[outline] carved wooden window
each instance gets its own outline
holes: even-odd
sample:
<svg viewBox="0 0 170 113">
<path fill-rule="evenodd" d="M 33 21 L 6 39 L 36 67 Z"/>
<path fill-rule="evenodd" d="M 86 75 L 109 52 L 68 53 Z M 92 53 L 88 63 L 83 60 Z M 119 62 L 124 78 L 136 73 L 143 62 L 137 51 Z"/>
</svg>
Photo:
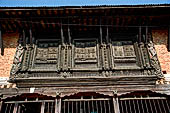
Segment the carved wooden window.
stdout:
<svg viewBox="0 0 170 113">
<path fill-rule="evenodd" d="M 33 70 L 44 71 L 42 70 L 46 71 L 49 70 L 53 71 L 57 70 L 58 66 L 59 52 L 59 41 L 57 40 L 37 40 L 37 45 L 36 43 L 34 51 L 33 64 L 32 68 Z"/>
<path fill-rule="evenodd" d="M 114 67 L 128 67 L 126 66 L 130 67 L 135 66 L 137 67 L 136 63 L 136 59 L 135 46 L 133 42 L 131 41 L 112 41 L 112 47 L 113 57 Z"/>
<path fill-rule="evenodd" d="M 97 67 L 97 40 L 75 40 L 74 42 L 75 46 L 74 53 L 74 65 L 76 68 L 89 67 Z"/>
</svg>

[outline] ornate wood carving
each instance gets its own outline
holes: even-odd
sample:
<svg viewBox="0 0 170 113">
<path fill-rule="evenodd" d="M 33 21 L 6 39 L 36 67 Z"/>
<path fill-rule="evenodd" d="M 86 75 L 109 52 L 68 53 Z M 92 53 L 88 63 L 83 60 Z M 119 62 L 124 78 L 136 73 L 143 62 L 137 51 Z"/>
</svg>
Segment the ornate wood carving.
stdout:
<svg viewBox="0 0 170 113">
<path fill-rule="evenodd" d="M 154 69 L 152 72 L 153 74 L 158 76 L 159 77 L 163 77 L 163 74 L 161 70 L 160 64 L 158 60 L 157 54 L 153 43 L 151 40 L 147 45 L 147 46 L 149 53 L 151 61 L 151 65 Z"/>
<path fill-rule="evenodd" d="M 61 66 L 60 64 L 61 68 L 61 70 L 64 71 L 68 71 L 72 66 L 71 67 L 72 63 L 72 47 L 69 45 L 62 45 L 61 48 L 61 58 L 60 62 Z"/>
<path fill-rule="evenodd" d="M 106 70 L 110 69 L 110 54 L 111 56 L 110 49 L 110 45 L 102 44 L 100 46 L 100 54 L 102 67 L 105 71 Z"/>
<path fill-rule="evenodd" d="M 17 72 L 21 69 L 22 60 L 23 60 L 24 51 L 24 47 L 20 44 L 19 45 L 16 49 L 16 54 L 15 52 L 14 60 L 12 66 L 11 71 L 10 74 L 11 72 L 11 77 L 15 76 Z"/>
<path fill-rule="evenodd" d="M 136 56 L 134 48 L 134 43 L 133 45 L 132 41 L 112 41 L 112 50 L 113 56 L 112 54 L 114 64 L 113 67 L 117 68 L 126 67 L 128 69 L 127 67 L 137 67 L 136 62 Z"/>
<path fill-rule="evenodd" d="M 59 54 L 59 40 L 37 40 L 37 45 L 35 45 L 34 50 L 33 59 L 32 64 L 31 71 L 56 71 L 58 70 Z"/>
<path fill-rule="evenodd" d="M 75 40 L 74 43 L 75 43 L 74 54 L 74 67 L 77 68 L 89 68 L 89 69 L 93 67 L 93 68 L 97 68 L 98 62 L 97 47 L 97 42 L 96 40 L 86 41 L 88 40 L 81 41 L 83 40 Z"/>
</svg>

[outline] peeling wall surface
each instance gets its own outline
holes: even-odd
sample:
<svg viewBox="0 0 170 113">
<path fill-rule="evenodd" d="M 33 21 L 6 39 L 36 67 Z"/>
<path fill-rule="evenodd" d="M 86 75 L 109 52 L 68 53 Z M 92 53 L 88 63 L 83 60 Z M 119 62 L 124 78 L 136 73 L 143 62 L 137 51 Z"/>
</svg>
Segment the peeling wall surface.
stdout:
<svg viewBox="0 0 170 113">
<path fill-rule="evenodd" d="M 11 68 L 13 61 L 14 56 L 16 49 L 18 38 L 18 34 L 16 33 L 8 33 L 10 34 L 5 34 L 2 36 L 3 38 L 4 51 L 4 55 L 2 55 L 4 56 L 0 55 L 0 77 L 9 77 Z"/>
<path fill-rule="evenodd" d="M 167 47 L 168 41 L 167 43 L 168 39 L 168 30 L 153 30 L 152 33 L 153 38 L 153 42 L 154 42 L 158 57 L 159 61 L 161 65 L 162 70 L 164 74 L 170 74 L 170 51 L 169 53 Z"/>
</svg>

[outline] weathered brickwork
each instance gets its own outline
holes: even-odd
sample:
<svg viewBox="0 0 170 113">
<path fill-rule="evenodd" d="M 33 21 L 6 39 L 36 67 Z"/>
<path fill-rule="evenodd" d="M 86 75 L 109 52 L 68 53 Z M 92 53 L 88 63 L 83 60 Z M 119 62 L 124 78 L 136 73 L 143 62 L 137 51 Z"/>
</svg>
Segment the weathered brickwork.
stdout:
<svg viewBox="0 0 170 113">
<path fill-rule="evenodd" d="M 153 39 L 155 46 L 158 56 L 158 58 L 160 62 L 162 70 L 164 73 L 164 74 L 168 73 L 166 74 L 170 74 L 170 52 L 168 52 L 167 47 L 168 34 L 168 30 L 153 30 L 152 33 Z"/>
<path fill-rule="evenodd" d="M 9 77 L 12 63 L 13 63 L 13 60 L 16 49 L 18 38 L 19 37 L 17 33 L 10 33 L 6 34 L 3 34 L 2 38 L 3 37 L 4 53 L 4 54 L 2 57 L 0 54 L 0 77 Z"/>
</svg>

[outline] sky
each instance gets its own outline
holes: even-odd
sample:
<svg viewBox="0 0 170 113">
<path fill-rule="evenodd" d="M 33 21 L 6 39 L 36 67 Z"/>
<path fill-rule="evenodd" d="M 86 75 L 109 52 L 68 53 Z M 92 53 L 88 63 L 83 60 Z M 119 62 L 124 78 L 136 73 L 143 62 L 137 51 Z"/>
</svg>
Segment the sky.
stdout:
<svg viewBox="0 0 170 113">
<path fill-rule="evenodd" d="M 0 0 L 0 7 L 23 7 L 28 6 L 26 7 L 31 7 L 48 6 L 46 7 L 51 6 L 81 6 L 98 5 L 135 5 L 152 4 L 170 4 L 170 0 Z"/>
</svg>

